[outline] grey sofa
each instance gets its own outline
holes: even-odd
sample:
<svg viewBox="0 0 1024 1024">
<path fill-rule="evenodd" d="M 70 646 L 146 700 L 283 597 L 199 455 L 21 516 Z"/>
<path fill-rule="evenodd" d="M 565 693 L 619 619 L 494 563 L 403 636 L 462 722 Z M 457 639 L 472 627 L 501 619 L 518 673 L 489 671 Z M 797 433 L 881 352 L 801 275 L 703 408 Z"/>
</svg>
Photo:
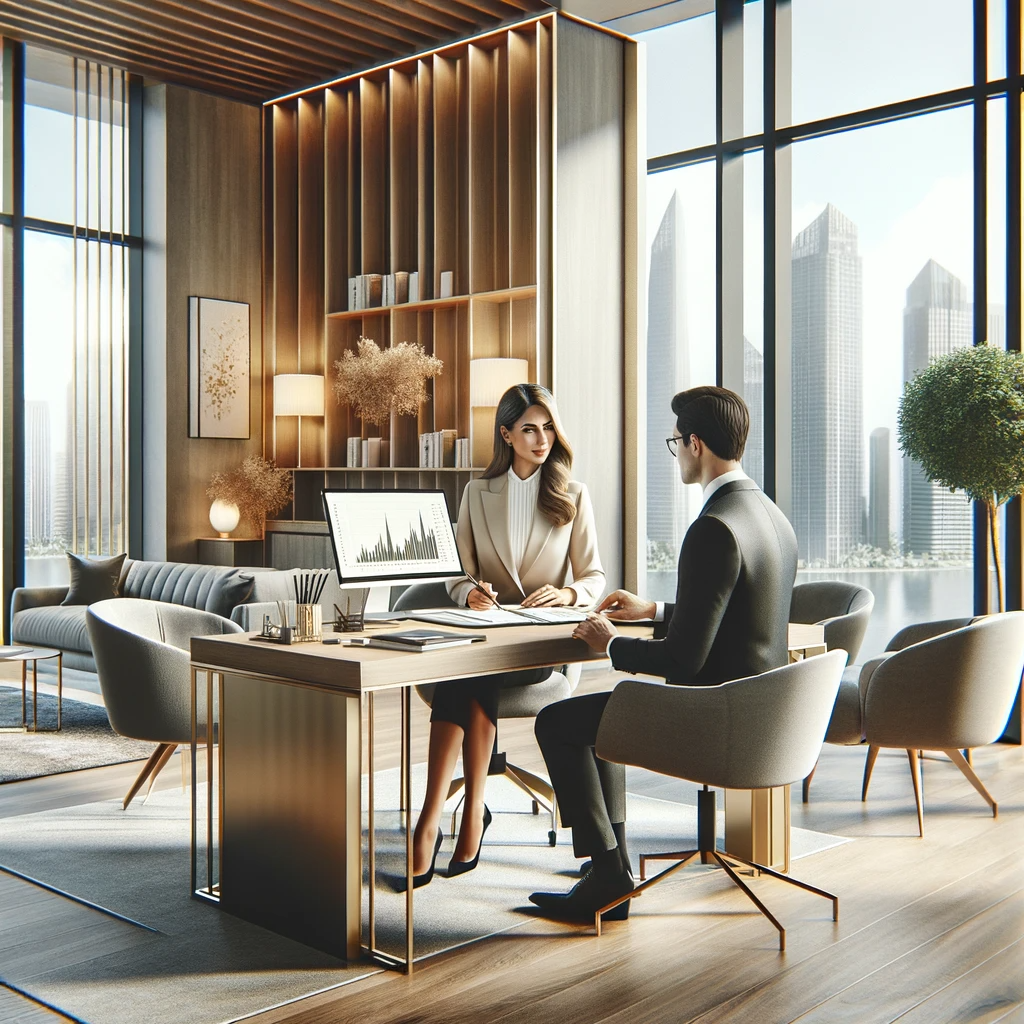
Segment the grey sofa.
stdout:
<svg viewBox="0 0 1024 1024">
<path fill-rule="evenodd" d="M 292 572 L 261 568 L 236 568 L 185 563 L 125 559 L 120 583 L 121 597 L 158 601 L 208 612 L 231 620 L 246 630 L 259 630 L 264 610 L 276 616 L 276 600 L 293 597 Z M 64 665 L 69 668 L 97 672 L 86 622 L 87 605 L 61 605 L 68 592 L 68 587 L 16 588 L 12 597 L 10 634 L 13 643 L 59 649 L 64 653 Z M 332 576 L 321 597 L 325 621 L 332 617 L 332 601 L 337 600 L 338 589 L 332 569 Z"/>
</svg>

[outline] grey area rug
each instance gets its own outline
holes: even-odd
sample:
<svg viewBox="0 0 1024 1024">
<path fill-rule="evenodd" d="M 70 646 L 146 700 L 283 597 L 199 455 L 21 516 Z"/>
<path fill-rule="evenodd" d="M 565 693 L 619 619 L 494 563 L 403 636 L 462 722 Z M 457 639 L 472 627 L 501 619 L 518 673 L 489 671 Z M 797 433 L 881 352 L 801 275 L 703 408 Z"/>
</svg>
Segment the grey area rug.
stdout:
<svg viewBox="0 0 1024 1024">
<path fill-rule="evenodd" d="M 190 799 L 175 788 L 155 793 L 146 805 L 134 805 L 125 814 L 116 800 L 4 819 L 0 823 L 0 864 L 154 928 L 161 934 L 142 933 L 136 946 L 75 965 L 51 965 L 44 951 L 8 980 L 35 996 L 92 1024 L 217 1024 L 363 977 L 376 968 L 371 963 L 346 964 L 234 918 L 189 897 Z M 446 834 L 438 860 L 439 873 L 431 884 L 414 892 L 416 959 L 530 923 L 534 918 L 527 894 L 537 889 L 566 889 L 578 876 L 568 830 L 559 830 L 557 847 L 548 846 L 549 816 L 531 814 L 529 800 L 506 780 L 495 777 L 488 782 L 487 801 L 494 814 L 477 870 L 451 879 L 442 876 L 455 844 Z M 397 812 L 398 772 L 388 771 L 377 774 L 377 947 L 404 956 L 404 894 L 397 891 L 404 872 L 404 835 Z M 683 792 L 681 802 L 630 795 L 628 831 L 634 862 L 639 853 L 695 846 L 695 790 Z M 806 856 L 847 840 L 793 828 L 793 855 Z M 414 768 L 414 799 L 422 794 L 426 768 Z M 674 906 L 668 891 L 659 914 Z M 364 885 L 364 922 L 369 892 Z M 688 884 L 684 876 L 669 886 Z"/>
<path fill-rule="evenodd" d="M 60 732 L 0 733 L 0 783 L 8 782 L 149 758 L 156 744 L 123 738 L 112 732 L 104 707 L 64 699 L 62 705 L 62 728 Z M 21 691 L 19 687 L 0 686 L 0 727 L 21 726 Z M 56 726 L 57 698 L 49 695 L 39 694 L 38 724 L 45 729 Z M 31 723 L 31 691 L 28 692 L 28 715 Z"/>
</svg>

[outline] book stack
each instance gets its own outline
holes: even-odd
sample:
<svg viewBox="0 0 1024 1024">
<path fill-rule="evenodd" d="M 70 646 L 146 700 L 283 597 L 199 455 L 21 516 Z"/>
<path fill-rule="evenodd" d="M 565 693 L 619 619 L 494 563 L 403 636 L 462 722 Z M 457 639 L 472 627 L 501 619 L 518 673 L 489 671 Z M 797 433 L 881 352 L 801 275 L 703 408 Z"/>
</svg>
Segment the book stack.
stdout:
<svg viewBox="0 0 1024 1024">
<path fill-rule="evenodd" d="M 411 629 L 402 631 L 376 634 L 371 636 L 368 641 L 368 646 L 391 649 L 423 652 L 443 648 L 467 645 L 473 643 L 486 641 L 486 635 L 458 633 L 429 629 Z"/>
<path fill-rule="evenodd" d="M 383 305 L 388 306 L 410 302 L 409 291 L 410 273 L 400 271 L 393 274 L 389 274 L 384 277 L 383 292 Z"/>
<path fill-rule="evenodd" d="M 457 438 L 455 444 L 455 468 L 471 468 L 472 463 L 469 442 L 469 438 Z"/>
<path fill-rule="evenodd" d="M 455 449 L 457 431 L 452 429 L 438 431 L 419 434 L 420 468 L 434 468 L 455 467 L 456 463 Z"/>
<path fill-rule="evenodd" d="M 348 278 L 348 310 L 360 310 L 382 306 L 383 299 L 384 277 L 379 274 L 366 274 Z"/>
</svg>

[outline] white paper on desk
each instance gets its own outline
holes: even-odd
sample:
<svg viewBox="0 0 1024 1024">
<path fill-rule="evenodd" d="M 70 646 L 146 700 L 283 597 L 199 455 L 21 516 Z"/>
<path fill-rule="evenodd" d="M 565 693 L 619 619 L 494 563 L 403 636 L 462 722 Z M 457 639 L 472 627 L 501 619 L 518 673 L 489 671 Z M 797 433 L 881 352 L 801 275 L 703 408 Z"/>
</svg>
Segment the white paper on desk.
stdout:
<svg viewBox="0 0 1024 1024">
<path fill-rule="evenodd" d="M 433 609 L 410 612 L 409 616 L 431 622 L 457 626 L 475 626 L 479 627 L 513 625 L 525 625 L 531 622 L 541 624 L 553 624 L 579 622 L 586 618 L 586 614 L 575 609 L 565 608 L 533 608 L 513 610 L 514 605 L 506 609 L 492 609 L 480 611 L 467 609 Z"/>
</svg>

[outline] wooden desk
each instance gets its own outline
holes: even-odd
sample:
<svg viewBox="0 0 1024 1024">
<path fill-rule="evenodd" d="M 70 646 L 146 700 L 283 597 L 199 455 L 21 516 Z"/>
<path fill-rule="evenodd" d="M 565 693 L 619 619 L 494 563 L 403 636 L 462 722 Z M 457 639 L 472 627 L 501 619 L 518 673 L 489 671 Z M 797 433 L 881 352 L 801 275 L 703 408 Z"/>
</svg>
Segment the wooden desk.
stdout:
<svg viewBox="0 0 1024 1024">
<path fill-rule="evenodd" d="M 196 637 L 192 640 L 193 738 L 192 893 L 240 917 L 337 956 L 354 960 L 361 954 L 361 786 L 363 705 L 368 716 L 369 824 L 369 875 L 374 879 L 373 698 L 377 691 L 402 688 L 402 791 L 405 808 L 412 808 L 410 723 L 412 685 L 519 669 L 604 660 L 602 654 L 571 638 L 573 625 L 476 630 L 487 634 L 487 643 L 418 653 L 309 644 L 281 646 L 252 641 L 245 635 Z M 406 891 L 406 947 L 403 961 L 375 949 L 374 885 L 369 886 L 369 954 L 411 971 L 413 959 L 413 887 Z M 205 810 L 199 815 L 198 760 L 206 761 Z M 743 832 L 742 801 L 733 800 L 732 828 Z M 649 636 L 650 626 L 619 626 L 622 635 Z M 406 815 L 407 871 L 411 873 L 411 815 Z M 206 707 L 205 721 L 216 721 L 219 732 L 197 725 L 197 710 Z"/>
</svg>

